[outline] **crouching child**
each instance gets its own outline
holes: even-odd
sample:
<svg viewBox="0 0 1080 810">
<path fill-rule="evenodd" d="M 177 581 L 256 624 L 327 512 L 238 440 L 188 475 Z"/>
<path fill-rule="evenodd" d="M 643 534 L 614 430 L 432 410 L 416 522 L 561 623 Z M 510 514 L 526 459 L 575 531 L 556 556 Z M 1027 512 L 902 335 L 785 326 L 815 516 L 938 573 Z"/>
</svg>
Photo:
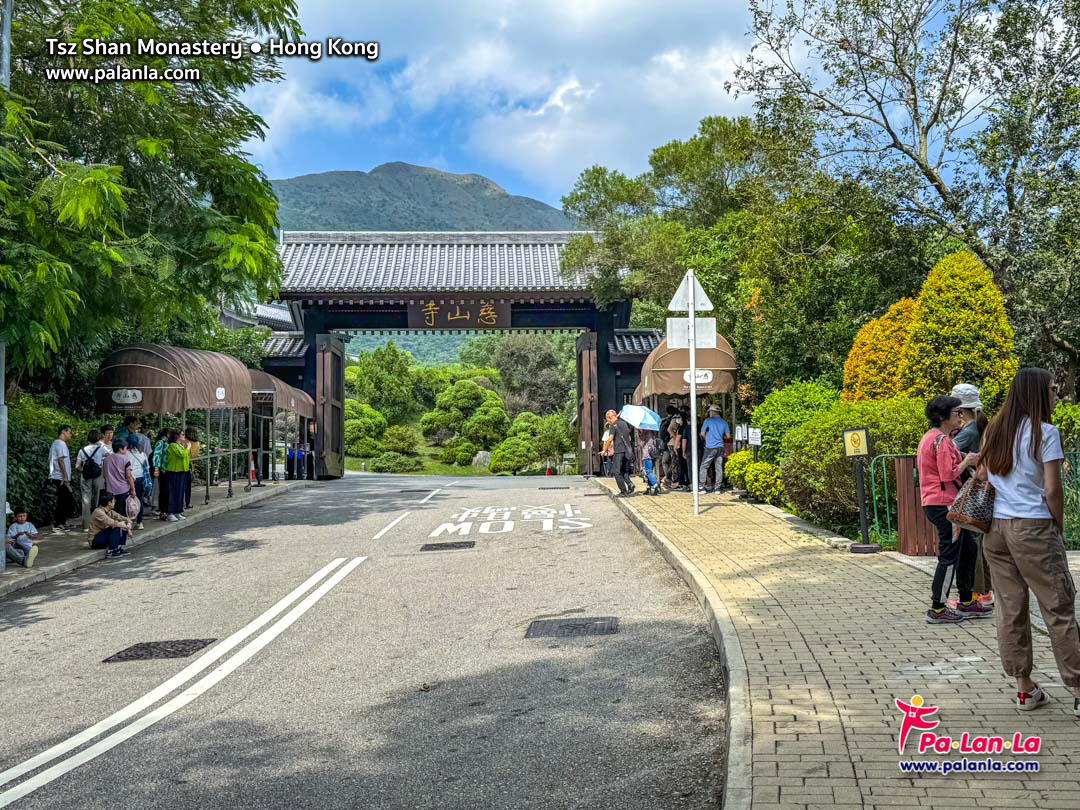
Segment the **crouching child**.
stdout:
<svg viewBox="0 0 1080 810">
<path fill-rule="evenodd" d="M 38 532 L 35 526 L 28 521 L 28 511 L 23 507 L 17 507 L 14 511 L 15 522 L 8 528 L 5 539 L 5 555 L 7 560 L 21 565 L 27 568 L 32 568 L 38 553 L 38 547 L 34 542 L 38 536 Z"/>
</svg>

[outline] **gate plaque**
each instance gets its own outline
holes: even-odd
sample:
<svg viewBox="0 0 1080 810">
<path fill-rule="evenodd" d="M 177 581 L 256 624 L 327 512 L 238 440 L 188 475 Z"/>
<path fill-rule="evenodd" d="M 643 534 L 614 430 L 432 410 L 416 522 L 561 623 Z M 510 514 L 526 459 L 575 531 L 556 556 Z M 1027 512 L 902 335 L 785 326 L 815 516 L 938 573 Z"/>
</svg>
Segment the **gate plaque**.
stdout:
<svg viewBox="0 0 1080 810">
<path fill-rule="evenodd" d="M 430 300 L 410 301 L 408 305 L 408 328 L 418 330 L 465 329 L 502 329 L 511 327 L 511 303 L 506 301 L 480 300 L 454 303 L 434 299 Z"/>
</svg>

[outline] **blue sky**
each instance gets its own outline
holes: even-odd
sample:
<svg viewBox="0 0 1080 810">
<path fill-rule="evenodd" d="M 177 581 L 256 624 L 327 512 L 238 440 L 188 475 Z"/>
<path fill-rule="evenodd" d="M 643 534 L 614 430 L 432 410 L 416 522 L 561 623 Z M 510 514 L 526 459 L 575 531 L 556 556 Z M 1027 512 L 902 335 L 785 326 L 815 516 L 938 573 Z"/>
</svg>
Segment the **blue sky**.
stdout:
<svg viewBox="0 0 1080 810">
<path fill-rule="evenodd" d="M 398 160 L 456 172 L 485 174 L 512 193 L 532 196 L 557 205 L 581 170 L 596 163 L 635 174 L 645 168 L 650 148 L 691 134 L 704 115 L 748 113 L 747 101 L 731 99 L 722 89 L 748 45 L 746 3 L 696 0 L 637 2 L 630 0 L 460 0 L 454 3 L 417 0 L 346 5 L 338 0 L 299 0 L 300 18 L 308 39 L 378 40 L 381 56 L 373 63 L 362 58 L 284 59 L 285 81 L 249 90 L 247 101 L 269 124 L 268 139 L 247 145 L 256 160 L 273 179 L 329 170 L 369 170 L 381 163 Z"/>
</svg>

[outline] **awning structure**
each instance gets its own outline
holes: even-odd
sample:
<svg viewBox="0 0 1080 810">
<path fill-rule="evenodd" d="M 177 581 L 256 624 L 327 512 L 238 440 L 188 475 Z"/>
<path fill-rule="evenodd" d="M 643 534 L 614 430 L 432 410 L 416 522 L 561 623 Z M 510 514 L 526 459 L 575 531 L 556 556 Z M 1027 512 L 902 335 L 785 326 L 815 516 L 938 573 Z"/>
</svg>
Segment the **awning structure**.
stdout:
<svg viewBox="0 0 1080 810">
<path fill-rule="evenodd" d="M 275 407 L 294 412 L 298 415 L 310 419 L 314 419 L 314 403 L 312 398 L 304 392 L 286 383 L 280 379 L 262 370 L 248 369 L 250 376 L 253 397 L 273 397 Z"/>
<path fill-rule="evenodd" d="M 689 349 L 669 349 L 666 338 L 650 353 L 643 366 L 641 373 L 642 382 L 634 394 L 634 402 L 640 402 L 651 395 L 681 396 L 688 394 L 690 389 Z M 735 377 L 736 365 L 733 350 L 725 337 L 716 334 L 716 348 L 705 349 L 699 348 L 696 352 L 697 392 L 701 395 L 729 393 L 735 391 Z"/>
<path fill-rule="evenodd" d="M 252 386 L 249 371 L 239 360 L 222 353 L 145 343 L 139 343 L 113 351 L 100 366 L 95 383 L 97 411 L 101 413 L 177 413 L 195 409 L 251 408 Z"/>
</svg>

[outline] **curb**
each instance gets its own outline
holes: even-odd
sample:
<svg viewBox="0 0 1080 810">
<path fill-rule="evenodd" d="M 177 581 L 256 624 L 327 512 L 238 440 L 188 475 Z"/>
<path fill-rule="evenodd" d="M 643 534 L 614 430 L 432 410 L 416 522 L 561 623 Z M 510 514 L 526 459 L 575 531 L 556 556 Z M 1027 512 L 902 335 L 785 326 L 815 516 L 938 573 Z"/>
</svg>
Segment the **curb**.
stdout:
<svg viewBox="0 0 1080 810">
<path fill-rule="evenodd" d="M 752 719 L 746 663 L 736 630 L 726 606 L 706 576 L 676 546 L 639 514 L 602 484 L 593 481 L 649 540 L 660 552 L 695 595 L 702 609 L 720 656 L 725 679 L 727 702 L 727 745 L 723 792 L 721 806 L 725 810 L 747 810 L 751 809 L 753 772 L 752 763 Z"/>
<path fill-rule="evenodd" d="M 286 482 L 249 494 L 232 498 L 200 510 L 185 521 L 147 529 L 128 539 L 127 547 L 135 548 L 167 536 L 187 527 L 227 512 L 297 489 L 305 487 L 311 482 L 304 480 Z M 102 560 L 102 550 L 88 550 L 61 562 L 34 568 L 32 575 L 14 578 L 0 583 L 0 598 L 39 583 L 59 577 Z"/>
</svg>

